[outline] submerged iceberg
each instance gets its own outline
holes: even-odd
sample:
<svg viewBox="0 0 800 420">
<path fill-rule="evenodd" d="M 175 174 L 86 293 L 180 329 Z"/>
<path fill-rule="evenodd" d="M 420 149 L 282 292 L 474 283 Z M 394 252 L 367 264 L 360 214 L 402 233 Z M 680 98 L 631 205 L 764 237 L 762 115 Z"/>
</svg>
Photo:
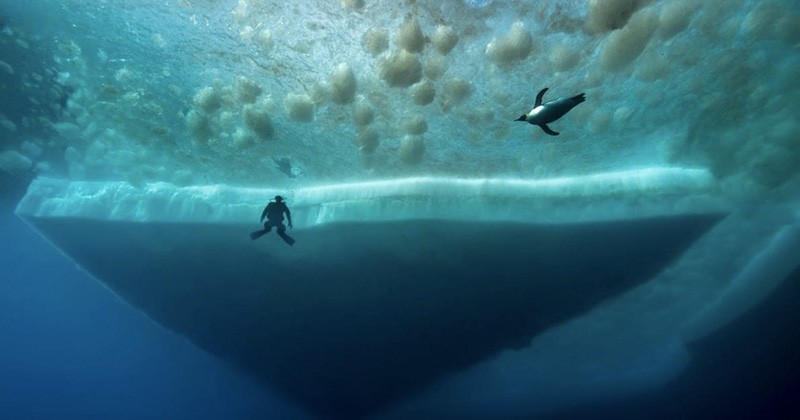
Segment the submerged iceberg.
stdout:
<svg viewBox="0 0 800 420">
<path fill-rule="evenodd" d="M 415 178 L 299 188 L 291 194 L 298 244 L 291 249 L 280 242 L 255 244 L 246 236 L 260 210 L 259 199 L 277 191 L 219 185 L 186 188 L 158 182 L 138 187 L 123 183 L 37 179 L 16 210 L 31 225 L 122 298 L 205 349 L 246 369 L 321 416 L 353 418 L 384 412 L 389 416 L 516 415 L 522 389 L 527 413 L 544 414 L 579 401 L 626 396 L 667 382 L 688 363 L 685 342 L 702 336 L 750 308 L 793 270 L 800 247 L 800 220 L 789 208 L 740 213 L 720 196 L 707 170 L 649 167 L 637 171 L 537 180 Z"/>
<path fill-rule="evenodd" d="M 661 387 L 692 365 L 690 346 L 755 307 L 792 274 L 800 262 L 800 154 L 798 146 L 800 7 L 791 1 L 468 1 L 460 2 L 343 0 L 339 2 L 248 0 L 209 2 L 50 2 L 27 5 L 3 1 L 0 16 L 0 86 L 6 94 L 0 109 L 0 169 L 18 179 L 33 179 L 16 213 L 110 290 L 163 325 L 267 383 L 317 416 L 336 418 L 487 418 L 549 415 L 578 404 L 612 401 Z M 512 119 L 530 110 L 536 93 L 546 86 L 553 98 L 585 92 L 587 100 L 551 126 L 562 134 L 556 138 Z M 272 237 L 249 241 L 265 200 L 277 194 L 286 197 L 293 214 L 297 244 L 291 248 Z"/>
</svg>

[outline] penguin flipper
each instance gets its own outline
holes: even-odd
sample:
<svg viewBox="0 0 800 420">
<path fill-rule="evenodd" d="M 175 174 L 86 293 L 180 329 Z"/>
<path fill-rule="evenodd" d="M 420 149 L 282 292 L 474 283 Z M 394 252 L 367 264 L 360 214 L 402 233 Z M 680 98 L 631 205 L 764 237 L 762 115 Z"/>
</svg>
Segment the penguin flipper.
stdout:
<svg viewBox="0 0 800 420">
<path fill-rule="evenodd" d="M 556 132 L 552 130 L 545 124 L 539 124 L 540 128 L 546 133 L 552 136 L 557 136 L 561 133 Z"/>
<path fill-rule="evenodd" d="M 546 87 L 539 92 L 536 97 L 534 108 L 539 106 L 542 102 L 543 96 L 545 93 L 549 88 Z"/>
</svg>

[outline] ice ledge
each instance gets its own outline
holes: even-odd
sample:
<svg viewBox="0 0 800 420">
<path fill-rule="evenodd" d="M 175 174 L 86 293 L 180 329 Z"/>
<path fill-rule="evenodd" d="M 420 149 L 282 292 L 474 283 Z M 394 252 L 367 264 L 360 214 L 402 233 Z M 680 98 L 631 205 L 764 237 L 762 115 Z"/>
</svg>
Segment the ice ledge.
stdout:
<svg viewBox="0 0 800 420">
<path fill-rule="evenodd" d="M 714 178 L 706 169 L 670 167 L 648 167 L 634 170 L 545 179 L 468 179 L 433 177 L 422 177 L 302 187 L 293 189 L 251 188 L 217 185 L 182 187 L 160 182 L 137 187 L 125 182 L 95 182 L 40 178 L 34 181 L 16 209 L 17 214 L 25 218 L 82 218 L 142 222 L 182 222 L 253 223 L 257 220 L 266 201 L 277 193 L 286 197 L 298 228 L 333 222 L 352 221 L 382 221 L 416 219 L 437 219 L 475 221 L 508 221 L 554 223 L 613 220 L 682 214 L 699 214 L 728 211 L 728 204 L 717 194 Z"/>
</svg>

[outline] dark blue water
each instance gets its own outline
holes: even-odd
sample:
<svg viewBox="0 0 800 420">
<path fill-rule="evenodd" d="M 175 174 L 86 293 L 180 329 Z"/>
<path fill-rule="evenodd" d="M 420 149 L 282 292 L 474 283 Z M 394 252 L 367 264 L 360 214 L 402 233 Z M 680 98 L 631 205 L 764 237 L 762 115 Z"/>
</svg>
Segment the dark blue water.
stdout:
<svg viewBox="0 0 800 420">
<path fill-rule="evenodd" d="M 0 417 L 7 420 L 27 419 L 236 419 L 297 417 L 299 413 L 273 397 L 270 391 L 248 378 L 235 372 L 222 362 L 197 348 L 183 338 L 157 325 L 143 314 L 127 305 L 94 280 L 90 278 L 12 214 L 12 207 L 6 195 L 0 215 Z"/>
</svg>

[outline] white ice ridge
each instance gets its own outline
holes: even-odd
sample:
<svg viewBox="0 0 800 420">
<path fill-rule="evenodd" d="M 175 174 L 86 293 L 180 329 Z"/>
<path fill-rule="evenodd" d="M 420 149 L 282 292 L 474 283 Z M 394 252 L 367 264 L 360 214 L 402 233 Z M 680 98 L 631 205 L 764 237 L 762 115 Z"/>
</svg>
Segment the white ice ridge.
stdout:
<svg viewBox="0 0 800 420">
<path fill-rule="evenodd" d="M 716 181 L 706 169 L 670 167 L 649 167 L 640 169 L 547 179 L 467 179 L 436 177 L 421 177 L 300 187 L 292 189 L 252 188 L 218 185 L 182 187 L 166 183 L 149 183 L 139 188 L 126 182 L 75 181 L 41 178 L 34 181 L 16 211 L 23 217 L 60 218 L 83 218 L 143 222 L 192 222 L 247 223 L 257 220 L 266 201 L 277 194 L 283 195 L 289 204 L 297 228 L 342 221 L 381 221 L 415 219 L 433 219 L 475 221 L 509 221 L 549 223 L 613 220 L 679 214 L 695 214 L 725 211 L 727 204 L 716 193 Z"/>
</svg>

